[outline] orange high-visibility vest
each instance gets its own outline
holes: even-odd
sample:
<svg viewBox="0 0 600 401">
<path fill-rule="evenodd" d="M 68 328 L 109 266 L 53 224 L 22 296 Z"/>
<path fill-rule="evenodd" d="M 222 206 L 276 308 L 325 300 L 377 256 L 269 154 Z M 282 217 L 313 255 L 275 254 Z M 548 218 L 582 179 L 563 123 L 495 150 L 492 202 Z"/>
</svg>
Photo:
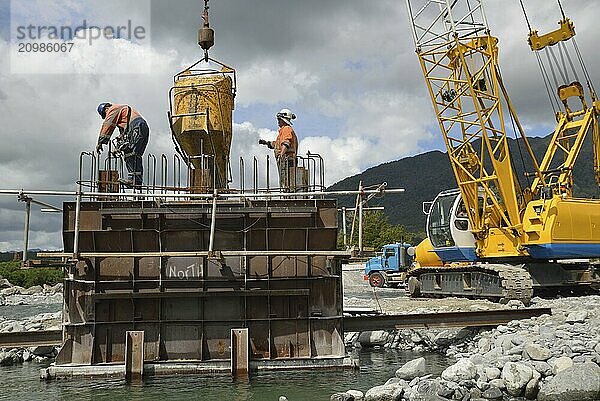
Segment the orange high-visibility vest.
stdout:
<svg viewBox="0 0 600 401">
<path fill-rule="evenodd" d="M 295 158 L 298 150 L 298 140 L 296 135 L 292 127 L 288 125 L 279 128 L 278 136 L 276 140 L 273 145 L 276 159 L 278 159 L 281 152 L 281 148 L 284 144 L 287 145 L 287 150 L 284 154 L 289 158 Z"/>
</svg>

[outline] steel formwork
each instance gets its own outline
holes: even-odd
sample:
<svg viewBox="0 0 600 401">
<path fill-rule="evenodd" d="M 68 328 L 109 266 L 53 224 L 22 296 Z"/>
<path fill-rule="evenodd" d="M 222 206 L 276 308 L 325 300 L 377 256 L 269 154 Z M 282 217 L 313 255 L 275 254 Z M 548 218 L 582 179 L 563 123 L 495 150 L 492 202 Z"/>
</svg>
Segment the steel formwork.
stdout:
<svg viewBox="0 0 600 401">
<path fill-rule="evenodd" d="M 120 201 L 81 201 L 77 222 L 77 202 L 66 202 L 63 209 L 63 236 L 65 253 L 78 253 L 78 258 L 69 267 L 65 281 L 64 332 L 65 343 L 56 361 L 56 365 L 73 364 L 92 365 L 125 361 L 125 331 L 144 331 L 144 361 L 220 361 L 230 359 L 230 331 L 235 328 L 249 328 L 250 359 L 254 361 L 275 361 L 301 359 L 343 358 L 345 354 L 342 321 L 341 253 L 336 251 L 337 235 L 337 209 L 335 200 L 319 199 L 253 199 L 241 198 L 217 201 L 213 243 L 215 251 L 209 252 L 213 203 L 207 200 L 168 202 L 158 200 Z M 74 252 L 75 234 L 78 233 L 78 251 Z"/>
</svg>

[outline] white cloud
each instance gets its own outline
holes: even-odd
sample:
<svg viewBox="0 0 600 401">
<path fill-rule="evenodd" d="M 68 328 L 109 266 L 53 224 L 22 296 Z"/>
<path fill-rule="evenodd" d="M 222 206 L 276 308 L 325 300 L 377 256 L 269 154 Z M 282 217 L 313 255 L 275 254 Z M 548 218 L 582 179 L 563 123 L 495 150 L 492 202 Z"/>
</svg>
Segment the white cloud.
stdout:
<svg viewBox="0 0 600 401">
<path fill-rule="evenodd" d="M 271 151 L 257 144 L 259 138 L 275 139 L 272 113 L 285 105 L 297 113 L 301 154 L 309 150 L 324 156 L 328 184 L 377 164 L 428 150 L 441 139 L 413 48 L 403 3 L 395 1 L 367 2 L 356 0 L 285 2 L 270 0 L 255 2 L 220 0 L 211 7 L 212 26 L 216 29 L 216 46 L 210 53 L 238 70 L 237 104 L 244 107 L 245 116 L 235 118 L 231 171 L 238 176 L 240 154 L 246 159 L 246 186 L 251 185 L 252 159 L 257 155 L 263 174 L 266 157 Z M 178 2 L 157 1 L 153 4 L 152 47 L 140 47 L 124 41 L 114 41 L 84 50 L 80 58 L 60 61 L 83 69 L 80 75 L 31 75 L 10 73 L 8 57 L 0 57 L 0 141 L 0 188 L 74 189 L 80 150 L 93 148 L 101 122 L 95 110 L 99 102 L 108 101 L 131 104 L 145 116 L 152 128 L 148 152 L 173 154 L 173 147 L 166 119 L 167 97 L 173 75 L 202 55 L 195 43 L 201 7 L 196 0 L 178 0 Z M 534 57 L 526 43 L 527 30 L 518 5 L 497 0 L 486 2 L 492 33 L 500 37 L 500 60 L 505 80 L 523 124 L 534 129 L 550 127 L 553 121 Z M 565 6 L 576 23 L 579 45 L 591 68 L 600 61 L 593 51 L 600 2 L 565 2 Z M 0 243 L 20 247 L 23 205 L 10 206 L 0 198 Z M 527 4 L 533 24 L 542 31 L 554 29 L 559 13 L 554 5 L 542 0 L 529 0 Z M 41 223 L 32 234 L 32 243 L 60 246 L 60 221 L 42 218 L 36 210 L 34 220 Z M 140 63 L 151 64 L 150 74 L 114 75 L 110 71 Z M 103 8 L 78 6 L 79 1 L 71 0 L 73 11 L 85 15 L 92 8 L 101 15 Z M 125 14 L 136 15 L 137 1 L 121 2 Z M 40 1 L 38 7 L 54 19 L 50 5 Z M 0 55 L 11 54 L 7 43 L 0 39 Z M 276 171 L 271 157 L 271 180 L 276 183 Z M 47 59 L 37 58 L 35 67 L 45 66 Z"/>
</svg>

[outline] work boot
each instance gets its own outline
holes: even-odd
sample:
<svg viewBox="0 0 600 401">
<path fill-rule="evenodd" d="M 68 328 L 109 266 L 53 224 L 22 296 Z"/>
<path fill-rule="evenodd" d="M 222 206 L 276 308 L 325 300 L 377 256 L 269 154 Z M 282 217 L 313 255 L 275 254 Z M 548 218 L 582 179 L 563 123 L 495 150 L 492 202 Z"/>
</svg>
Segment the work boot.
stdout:
<svg viewBox="0 0 600 401">
<path fill-rule="evenodd" d="M 133 181 L 133 180 L 123 178 L 119 178 L 118 181 L 119 183 L 125 187 L 129 188 L 133 187 L 134 182 Z"/>
</svg>

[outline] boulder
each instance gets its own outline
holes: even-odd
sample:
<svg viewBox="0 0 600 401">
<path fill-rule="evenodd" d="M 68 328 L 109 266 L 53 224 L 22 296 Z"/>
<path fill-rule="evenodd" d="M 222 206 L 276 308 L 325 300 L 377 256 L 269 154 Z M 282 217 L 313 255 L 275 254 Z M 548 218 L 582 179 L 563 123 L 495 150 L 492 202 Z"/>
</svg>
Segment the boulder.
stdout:
<svg viewBox="0 0 600 401">
<path fill-rule="evenodd" d="M 287 397 L 285 396 L 280 396 L 279 399 L 279 401 L 288 401 Z"/>
<path fill-rule="evenodd" d="M 438 382 L 434 379 L 427 379 L 419 382 L 415 388 L 413 388 L 413 393 L 409 400 L 414 401 L 430 401 L 442 399 L 438 396 L 438 392 L 440 387 Z"/>
<path fill-rule="evenodd" d="M 0 295 L 0 306 L 5 306 L 6 304 L 5 296 L 1 294 Z"/>
<path fill-rule="evenodd" d="M 43 291 L 43 287 L 42 287 L 38 285 L 37 286 L 33 286 L 21 292 L 22 295 L 32 295 L 41 294 Z"/>
<path fill-rule="evenodd" d="M 490 386 L 487 390 L 483 391 L 482 395 L 482 398 L 489 400 L 496 401 L 502 401 L 503 397 L 503 393 L 502 392 L 499 388 L 492 386 Z"/>
<path fill-rule="evenodd" d="M 17 287 L 12 286 L 14 287 L 9 287 L 1 290 L 0 293 L 1 294 L 5 296 L 11 296 L 17 294 L 18 291 Z"/>
<path fill-rule="evenodd" d="M 533 361 L 532 363 L 536 371 L 538 372 L 544 377 L 548 376 L 553 374 L 552 368 L 547 362 L 541 361 Z"/>
<path fill-rule="evenodd" d="M 353 396 L 347 393 L 336 393 L 332 395 L 331 394 L 330 401 L 353 401 L 355 400 Z"/>
<path fill-rule="evenodd" d="M 546 361 L 552 357 L 552 352 L 550 349 L 546 348 L 534 343 L 526 343 L 523 350 L 524 354 L 523 356 L 528 355 L 530 359 L 537 361 Z"/>
<path fill-rule="evenodd" d="M 494 379 L 489 381 L 490 386 L 496 387 L 502 390 L 504 390 L 506 389 L 506 385 L 503 379 L 499 378 L 498 379 Z"/>
<path fill-rule="evenodd" d="M 588 316 L 588 312 L 584 310 L 580 311 L 576 311 L 569 313 L 569 314 L 566 319 L 566 323 L 583 323 Z"/>
<path fill-rule="evenodd" d="M 364 347 L 382 346 L 386 344 L 389 338 L 389 333 L 385 331 L 369 331 L 361 332 L 359 336 L 358 342 Z"/>
<path fill-rule="evenodd" d="M 33 355 L 37 356 L 50 357 L 54 356 L 55 349 L 54 346 L 38 346 L 36 347 L 31 347 L 29 350 Z"/>
<path fill-rule="evenodd" d="M 499 378 L 501 375 L 501 373 L 500 369 L 493 367 L 489 367 L 484 369 L 484 371 L 488 381 L 491 380 Z"/>
<path fill-rule="evenodd" d="M 491 343 L 489 339 L 484 337 L 480 338 L 477 344 L 478 348 L 480 354 L 485 354 L 491 350 Z"/>
<path fill-rule="evenodd" d="M 542 385 L 537 396 L 539 401 L 560 401 L 564 400 L 575 401 L 592 401 L 600 399 L 600 367 L 591 361 L 583 364 L 574 365 L 559 372 L 546 383 Z"/>
<path fill-rule="evenodd" d="M 467 359 L 460 359 L 459 361 L 447 368 L 442 372 L 442 378 L 448 381 L 457 382 L 464 380 L 470 380 L 475 378 L 477 373 L 477 369 L 473 363 Z"/>
<path fill-rule="evenodd" d="M 525 306 L 522 301 L 518 300 L 510 300 L 507 304 L 508 307 L 514 309 L 518 309 L 525 308 Z"/>
<path fill-rule="evenodd" d="M 360 391 L 356 390 L 348 390 L 346 393 L 354 397 L 354 401 L 363 401 L 364 397 L 364 393 Z"/>
<path fill-rule="evenodd" d="M 384 385 L 380 386 L 376 386 L 368 390 L 365 394 L 364 401 L 401 401 L 403 392 L 404 391 L 402 387 L 392 386 L 387 386 Z"/>
<path fill-rule="evenodd" d="M 524 394 L 524 398 L 532 400 L 536 399 L 539 389 L 539 383 L 541 378 L 541 374 L 534 370 L 533 371 L 533 376 L 531 380 L 529 381 L 525 387 Z"/>
<path fill-rule="evenodd" d="M 424 375 L 426 371 L 425 359 L 422 357 L 420 358 L 414 359 L 406 363 L 397 370 L 395 374 L 396 377 L 402 379 L 407 380 L 411 380 L 417 377 Z"/>
<path fill-rule="evenodd" d="M 15 365 L 21 362 L 21 359 L 17 353 L 13 351 L 8 351 L 10 352 L 0 352 L 0 366 L 10 366 Z"/>
<path fill-rule="evenodd" d="M 521 363 L 508 362 L 503 367 L 501 376 L 506 385 L 506 391 L 513 396 L 520 396 L 528 382 L 533 378 L 533 370 L 532 368 Z"/>
<path fill-rule="evenodd" d="M 0 281 L 0 289 L 4 289 L 9 288 L 14 286 L 6 279 L 2 278 L 1 278 Z"/>
<path fill-rule="evenodd" d="M 556 374 L 574 365 L 572 359 L 566 356 L 561 356 L 561 357 L 551 360 L 549 360 L 549 364 L 552 368 L 553 374 L 557 375 Z"/>
</svg>

